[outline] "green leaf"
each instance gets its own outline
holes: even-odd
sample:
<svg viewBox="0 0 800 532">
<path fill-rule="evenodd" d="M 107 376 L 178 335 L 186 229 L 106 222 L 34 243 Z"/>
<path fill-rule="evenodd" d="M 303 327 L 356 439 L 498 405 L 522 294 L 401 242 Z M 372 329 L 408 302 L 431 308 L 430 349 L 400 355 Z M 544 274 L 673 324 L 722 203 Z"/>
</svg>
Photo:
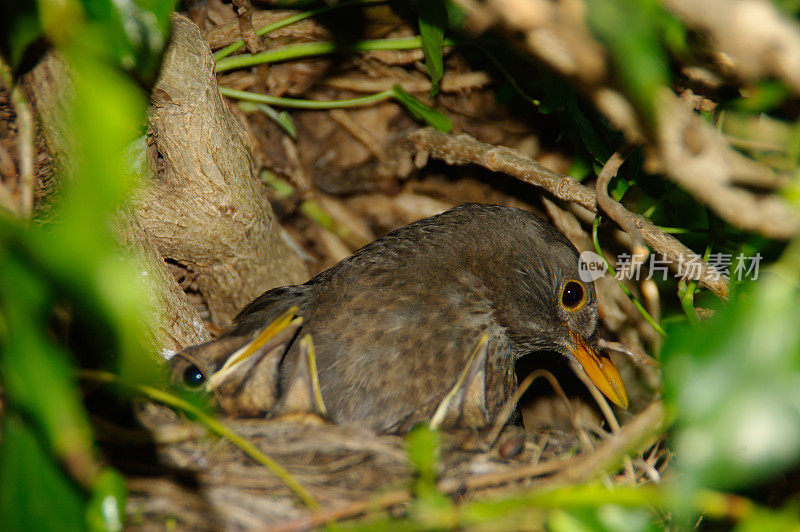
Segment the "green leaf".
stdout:
<svg viewBox="0 0 800 532">
<path fill-rule="evenodd" d="M 290 114 L 286 111 L 278 112 L 271 107 L 265 104 L 255 104 L 255 107 L 263 112 L 271 119 L 275 122 L 293 139 L 297 140 L 297 131 Z"/>
<path fill-rule="evenodd" d="M 417 487 L 423 487 L 427 489 L 435 488 L 435 485 L 438 472 L 440 437 L 439 433 L 423 423 L 413 428 L 409 433 L 407 437 L 407 451 L 411 462 L 414 468 L 417 481 Z"/>
<path fill-rule="evenodd" d="M 0 355 L 0 376 L 13 410 L 21 411 L 60 460 L 90 466 L 94 460 L 89 424 L 73 380 L 74 368 L 71 357 L 51 340 L 46 325 L 47 311 L 51 301 L 50 290 L 42 280 L 33 274 L 23 257 L 8 253 L 0 265 L 0 277 L 5 281 L 0 286 L 0 310 L 4 317 L 9 333 L 3 340 Z M 5 246 L 13 253 L 14 246 Z"/>
<path fill-rule="evenodd" d="M 425 528 L 440 528 L 447 527 L 456 518 L 454 505 L 448 497 L 438 491 L 436 482 L 438 477 L 441 441 L 439 432 L 430 428 L 427 424 L 419 424 L 410 431 L 407 437 L 407 451 L 415 472 L 415 476 L 412 488 L 416 500 L 409 512 L 417 522 L 428 524 Z"/>
<path fill-rule="evenodd" d="M 566 96 L 564 102 L 565 108 L 568 114 L 580 136 L 581 141 L 597 163 L 604 164 L 608 159 L 612 155 L 613 151 L 602 138 L 602 130 L 594 125 L 589 116 L 582 108 L 579 101 L 574 92 L 570 91 Z"/>
<path fill-rule="evenodd" d="M 426 68 L 431 78 L 431 98 L 435 97 L 439 90 L 439 84 L 443 74 L 443 60 L 442 49 L 445 29 L 448 23 L 448 11 L 443 0 L 413 0 L 418 14 L 418 19 Z"/>
<path fill-rule="evenodd" d="M 124 477 L 114 470 L 106 467 L 95 479 L 92 492 L 87 511 L 88 528 L 93 531 L 103 532 L 107 531 L 114 532 L 122 530 L 125 513 L 125 501 L 127 497 L 127 490 Z"/>
<path fill-rule="evenodd" d="M 591 164 L 582 156 L 579 155 L 574 157 L 570 168 L 568 172 L 568 175 L 577 181 L 581 182 L 589 176 L 591 169 Z"/>
<path fill-rule="evenodd" d="M 655 119 L 656 98 L 658 91 L 669 84 L 669 69 L 666 52 L 661 43 L 661 34 L 664 27 L 663 20 L 669 16 L 655 0 L 620 1 L 616 0 L 589 0 L 587 4 L 588 8 L 588 20 L 591 27 L 608 48 L 622 86 L 636 104 L 640 112 L 651 121 Z"/>
<path fill-rule="evenodd" d="M 144 349 L 147 341 L 144 324 L 154 317 L 151 309 L 144 308 L 146 286 L 135 263 L 116 246 L 111 234 L 111 216 L 120 210 L 138 177 L 130 172 L 126 151 L 140 134 L 146 119 L 146 100 L 137 83 L 117 67 L 133 56 L 137 74 L 154 73 L 161 42 L 153 37 L 156 31 L 165 36 L 171 2 L 142 11 L 137 4 L 88 0 L 82 3 L 39 2 L 39 13 L 48 38 L 67 64 L 74 85 L 58 107 L 71 148 L 59 170 L 63 191 L 55 208 L 59 223 L 22 224 L 0 215 L 0 334 L 0 372 L 6 408 L 0 451 L 0 520 L 3 530 L 121 530 L 125 494 L 121 477 L 112 470 L 100 470 L 86 411 L 75 378 L 77 362 L 112 368 L 136 381 L 154 382 L 159 376 L 155 362 Z M 54 326 L 54 316 L 67 313 L 77 333 L 70 338 L 81 347 L 69 351 Z M 124 40 L 135 34 L 143 39 L 136 46 Z M 149 30 L 143 33 L 134 29 L 143 24 Z M 143 50 L 142 63 L 136 50 Z"/>
<path fill-rule="evenodd" d="M 551 532 L 646 532 L 661 530 L 653 521 L 647 510 L 643 508 L 627 508 L 620 505 L 607 504 L 589 508 L 566 510 L 554 510 L 549 517 L 547 523 L 547 529 Z"/>
<path fill-rule="evenodd" d="M 168 35 L 170 17 L 176 0 L 137 0 L 122 2 L 111 0 L 81 0 L 85 12 L 90 33 L 88 38 L 94 40 L 94 46 L 101 50 L 125 70 L 133 71 L 148 80 L 152 80 L 156 74 L 160 61 L 160 56 Z"/>
<path fill-rule="evenodd" d="M 23 417 L 19 412 L 12 408 L 4 412 L 2 422 L 2 439 L 0 443 L 0 522 L 5 532 L 27 532 L 31 531 L 52 532 L 82 531 L 86 529 L 85 512 L 86 494 L 63 470 L 55 459 L 44 440 Z"/>
<path fill-rule="evenodd" d="M 756 113 L 766 112 L 782 104 L 785 100 L 791 96 L 791 92 L 785 84 L 779 81 L 771 80 L 763 80 L 746 89 L 742 89 L 743 97 L 735 100 L 730 104 L 735 108 L 743 112 Z"/>
<path fill-rule="evenodd" d="M 767 478 L 800 461 L 800 327 L 800 291 L 798 287 L 799 255 L 795 243 L 772 272 L 761 272 L 757 281 L 750 284 L 748 293 L 739 293 L 737 298 L 711 320 L 700 323 L 699 327 L 679 326 L 672 330 L 662 350 L 664 365 L 664 398 L 676 415 L 674 447 L 680 472 L 679 477 L 691 487 L 698 486 L 726 489 L 738 488 Z"/>
<path fill-rule="evenodd" d="M 398 85 L 394 85 L 392 91 L 394 96 L 416 119 L 421 120 L 441 131 L 448 132 L 452 131 L 452 123 L 446 115 L 426 105 Z"/>
<path fill-rule="evenodd" d="M 466 12 L 456 3 L 451 0 L 445 0 L 444 4 L 448 15 L 448 27 L 459 29 L 465 25 L 469 18 Z"/>
<path fill-rule="evenodd" d="M 788 503 L 785 508 L 775 511 L 757 511 L 741 522 L 734 528 L 735 532 L 747 532 L 782 531 L 797 530 L 800 522 L 800 513 L 798 505 L 794 501 Z"/>
</svg>

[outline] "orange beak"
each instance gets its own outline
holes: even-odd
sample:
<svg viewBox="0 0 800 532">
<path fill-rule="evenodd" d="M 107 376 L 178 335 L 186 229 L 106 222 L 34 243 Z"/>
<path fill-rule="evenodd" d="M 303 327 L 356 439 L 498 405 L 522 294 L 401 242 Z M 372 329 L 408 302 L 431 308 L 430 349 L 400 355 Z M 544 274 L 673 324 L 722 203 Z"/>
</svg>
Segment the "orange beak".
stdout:
<svg viewBox="0 0 800 532">
<path fill-rule="evenodd" d="M 594 385 L 610 400 L 618 406 L 627 409 L 629 404 L 628 398 L 624 385 L 617 369 L 608 355 L 597 351 L 592 347 L 579 335 L 573 332 L 572 335 L 575 342 L 575 347 L 570 349 Z"/>
</svg>

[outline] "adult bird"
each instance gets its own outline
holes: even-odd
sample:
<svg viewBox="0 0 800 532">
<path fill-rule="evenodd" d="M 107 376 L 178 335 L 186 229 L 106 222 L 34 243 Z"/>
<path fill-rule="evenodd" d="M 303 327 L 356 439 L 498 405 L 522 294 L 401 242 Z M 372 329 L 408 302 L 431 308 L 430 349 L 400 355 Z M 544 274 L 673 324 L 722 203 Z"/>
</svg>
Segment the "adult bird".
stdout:
<svg viewBox="0 0 800 532">
<path fill-rule="evenodd" d="M 541 351 L 553 351 L 580 364 L 594 384 L 614 403 L 627 408 L 626 390 L 612 361 L 596 348 L 598 313 L 594 286 L 579 279 L 579 253 L 561 233 L 538 217 L 519 209 L 494 205 L 464 204 L 441 214 L 409 224 L 382 237 L 302 285 L 277 288 L 260 295 L 235 318 L 232 328 L 217 340 L 187 349 L 172 360 L 173 374 L 188 385 L 214 391 L 224 411 L 236 415 L 271 415 L 306 409 L 325 410 L 335 423 L 357 423 L 382 431 L 405 431 L 415 423 L 436 417 L 438 424 L 478 427 L 489 423 L 516 389 L 515 362 L 521 357 Z"/>
</svg>

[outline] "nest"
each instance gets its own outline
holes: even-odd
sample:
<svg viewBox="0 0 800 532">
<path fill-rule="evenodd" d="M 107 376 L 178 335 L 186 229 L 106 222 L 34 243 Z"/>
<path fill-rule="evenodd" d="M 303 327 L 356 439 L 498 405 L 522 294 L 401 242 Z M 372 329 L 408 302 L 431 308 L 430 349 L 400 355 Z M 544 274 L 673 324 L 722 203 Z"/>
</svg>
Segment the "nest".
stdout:
<svg viewBox="0 0 800 532">
<path fill-rule="evenodd" d="M 303 530 L 339 520 L 363 518 L 366 513 L 402 511 L 415 498 L 411 485 L 416 476 L 402 436 L 375 433 L 361 427 L 333 425 L 312 415 L 273 419 L 227 419 L 225 424 L 274 460 L 315 500 L 317 507 L 310 507 L 275 471 L 256 462 L 249 454 L 227 439 L 212 436 L 200 425 L 190 424 L 166 407 L 144 402 L 137 415 L 148 428 L 157 460 L 152 461 L 152 455 L 124 460 L 128 472 L 130 495 L 128 506 L 131 530 Z M 542 489 L 588 479 L 616 464 L 621 464 L 616 474 L 605 476 L 606 482 L 642 483 L 658 480 L 670 457 L 653 436 L 664 419 L 660 404 L 655 402 L 615 432 L 606 432 L 600 425 L 586 426 L 573 411 L 572 430 L 542 426 L 530 431 L 519 425 L 502 423 L 482 431 L 452 430 L 440 433 L 437 489 L 458 501 L 507 495 L 529 489 Z M 632 450 L 640 450 L 634 461 L 625 456 Z"/>
</svg>

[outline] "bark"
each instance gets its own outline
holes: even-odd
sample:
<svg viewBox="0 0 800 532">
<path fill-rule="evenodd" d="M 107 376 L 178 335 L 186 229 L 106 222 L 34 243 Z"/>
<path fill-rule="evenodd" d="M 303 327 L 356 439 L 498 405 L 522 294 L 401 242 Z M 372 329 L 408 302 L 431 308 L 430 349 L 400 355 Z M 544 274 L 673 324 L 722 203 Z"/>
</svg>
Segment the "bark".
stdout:
<svg viewBox="0 0 800 532">
<path fill-rule="evenodd" d="M 205 341 L 210 338 L 196 309 L 192 306 L 144 231 L 135 212 L 129 209 L 123 209 L 113 217 L 112 225 L 121 248 L 131 251 L 140 262 L 143 273 L 147 278 L 151 288 L 143 293 L 147 304 L 156 314 L 152 322 L 155 329 L 153 335 L 157 348 L 174 350 Z M 72 92 L 72 83 L 67 65 L 60 56 L 50 53 L 30 73 L 26 84 L 35 108 L 38 124 L 48 152 L 53 159 L 58 179 L 71 179 L 75 170 L 75 154 L 68 121 L 64 119 Z M 51 179 L 47 190 L 41 193 L 41 202 L 49 202 L 57 195 L 61 184 Z M 48 205 L 38 205 L 38 209 L 48 210 Z"/>
<path fill-rule="evenodd" d="M 302 261 L 284 239 L 270 207 L 263 186 L 253 175 L 253 162 L 248 137 L 242 124 L 230 110 L 218 91 L 210 49 L 196 25 L 183 16 L 174 15 L 171 41 L 165 53 L 161 76 L 153 91 L 150 121 L 152 138 L 158 152 L 158 171 L 151 185 L 136 200 L 137 214 L 155 247 L 163 257 L 187 268 L 209 308 L 214 323 L 226 326 L 244 305 L 264 291 L 277 286 L 305 281 L 306 272 Z"/>
</svg>

